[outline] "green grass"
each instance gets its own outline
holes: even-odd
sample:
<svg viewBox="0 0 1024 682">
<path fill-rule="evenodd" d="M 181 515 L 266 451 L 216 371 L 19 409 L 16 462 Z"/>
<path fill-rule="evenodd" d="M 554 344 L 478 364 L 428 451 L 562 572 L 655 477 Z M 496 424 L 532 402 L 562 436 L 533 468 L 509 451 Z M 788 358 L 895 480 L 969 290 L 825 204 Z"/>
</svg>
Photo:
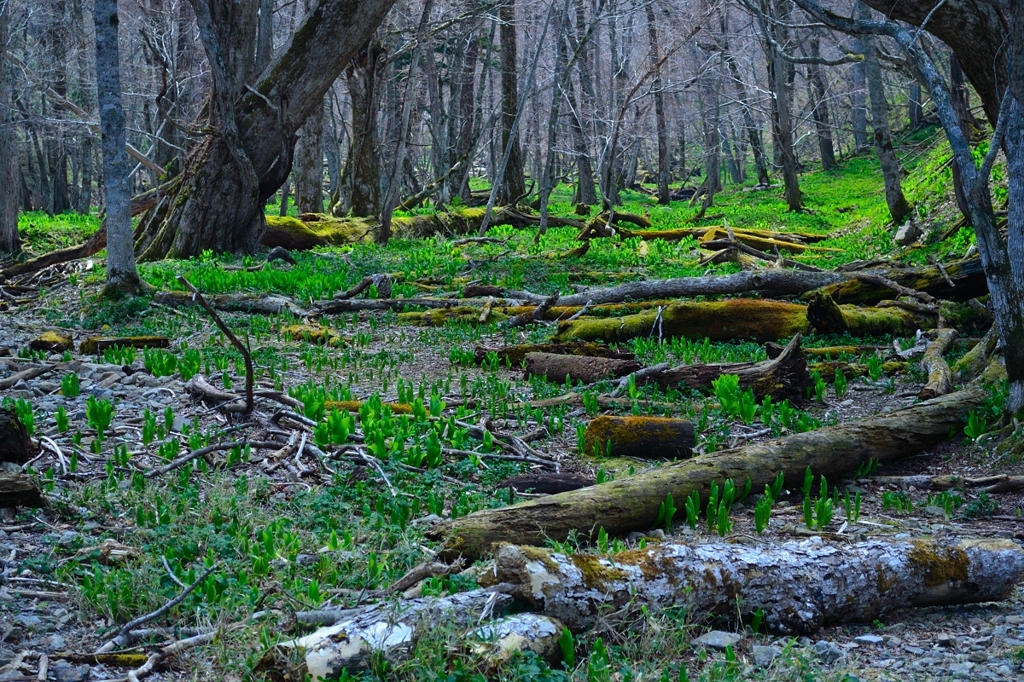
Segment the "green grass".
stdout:
<svg viewBox="0 0 1024 682">
<path fill-rule="evenodd" d="M 52 216 L 40 211 L 20 213 L 18 217 L 18 228 L 23 250 L 33 255 L 37 255 L 58 249 L 79 245 L 99 229 L 100 219 L 94 214 L 84 215 L 73 213 L 65 213 Z"/>
</svg>

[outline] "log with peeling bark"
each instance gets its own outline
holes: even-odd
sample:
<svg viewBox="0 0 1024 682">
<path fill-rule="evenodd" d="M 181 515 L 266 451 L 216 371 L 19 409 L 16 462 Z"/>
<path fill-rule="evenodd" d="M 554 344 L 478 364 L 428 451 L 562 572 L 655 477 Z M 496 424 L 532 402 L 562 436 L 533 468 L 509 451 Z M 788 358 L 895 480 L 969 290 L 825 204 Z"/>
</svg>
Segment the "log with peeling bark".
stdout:
<svg viewBox="0 0 1024 682">
<path fill-rule="evenodd" d="M 207 297 L 208 302 L 217 310 L 228 312 L 239 312 L 269 314 L 276 314 L 284 312 L 289 312 L 298 317 L 304 317 L 307 313 L 298 306 L 290 299 L 285 297 L 267 294 L 216 294 Z M 154 295 L 154 302 L 176 308 L 200 305 L 190 293 L 177 291 L 160 291 Z"/>
<path fill-rule="evenodd" d="M 474 362 L 481 365 L 490 353 L 494 353 L 498 360 L 503 364 L 507 363 L 510 367 L 520 367 L 528 353 L 545 353 L 563 355 L 583 356 L 593 358 L 608 358 L 620 360 L 635 360 L 634 354 L 624 351 L 612 349 L 602 344 L 583 342 L 528 344 L 490 348 L 478 345 L 474 350 Z"/>
<path fill-rule="evenodd" d="M 1016 492 L 1024 489 L 1024 476 L 1004 475 L 977 477 L 963 477 L 952 475 L 939 475 L 875 476 L 870 479 L 871 483 L 892 485 L 906 489 L 912 487 L 921 490 L 948 490 L 958 487 L 971 488 L 990 493 Z"/>
<path fill-rule="evenodd" d="M 550 381 L 564 384 L 568 377 L 574 382 L 590 384 L 606 379 L 623 377 L 634 372 L 643 366 L 635 360 L 590 357 L 584 356 L 532 352 L 525 355 L 525 377 L 540 376 Z"/>
<path fill-rule="evenodd" d="M 661 374 L 657 381 L 662 387 L 683 386 L 690 388 L 707 388 L 723 374 L 739 375 L 741 389 L 752 388 L 756 397 L 760 399 L 768 395 L 779 401 L 786 399 L 796 402 L 803 401 L 805 387 L 811 383 L 806 359 L 800 347 L 802 335 L 797 333 L 790 342 L 778 355 L 764 362 L 717 364 L 701 364 L 681 366 L 670 369 Z"/>
<path fill-rule="evenodd" d="M 587 554 L 562 555 L 546 549 L 505 545 L 497 551 L 494 574 L 484 574 L 482 580 L 514 585 L 514 596 L 529 603 L 534 610 L 559 619 L 575 633 L 587 629 L 610 612 L 637 603 L 661 607 L 683 607 L 689 614 L 711 614 L 749 619 L 759 608 L 769 631 L 789 635 L 811 635 L 828 624 L 869 623 L 885 613 L 904 608 L 1005 600 L 1024 575 L 1024 550 L 1009 540 L 967 539 L 947 544 L 936 540 L 897 541 L 873 540 L 853 544 L 824 542 L 820 537 L 770 546 L 749 546 L 725 542 L 695 544 L 657 543 L 606 557 Z"/>
<path fill-rule="evenodd" d="M 998 326 L 993 324 L 983 338 L 960 359 L 955 363 L 951 369 L 958 379 L 962 381 L 969 381 L 982 374 L 988 366 L 990 356 L 995 352 L 999 339 Z"/>
<path fill-rule="evenodd" d="M 41 492 L 27 474 L 21 473 L 8 473 L 0 472 L 0 508 L 21 507 L 43 507 L 44 503 Z"/>
<path fill-rule="evenodd" d="M 749 477 L 752 490 L 761 490 L 781 472 L 792 486 L 802 479 L 807 468 L 832 480 L 855 469 L 872 458 L 883 464 L 912 455 L 947 439 L 951 429 L 959 429 L 966 415 L 985 401 L 989 392 L 976 384 L 964 390 L 875 417 L 700 456 L 599 485 L 502 508 L 481 510 L 457 519 L 437 524 L 429 533 L 432 538 L 444 540 L 444 553 L 451 557 L 462 555 L 471 560 L 490 552 L 495 543 L 542 544 L 549 539 L 563 541 L 573 530 L 585 537 L 596 534 L 601 526 L 612 536 L 651 528 L 668 493 L 679 502 L 696 490 L 706 504 L 713 481 L 720 485 L 730 478 L 741 488 Z"/>
<path fill-rule="evenodd" d="M 684 459 L 691 456 L 695 442 L 695 432 L 693 424 L 686 420 L 662 417 L 602 415 L 589 422 L 584 434 L 584 453 L 590 455 L 652 459 Z"/>
<path fill-rule="evenodd" d="M 498 614 L 512 603 L 512 598 L 500 588 L 480 589 L 444 597 L 411 599 L 369 607 L 350 618 L 297 639 L 280 643 L 271 649 L 256 668 L 277 680 L 294 680 L 311 679 L 319 682 L 337 678 L 343 671 L 354 672 L 367 669 L 376 656 L 393 663 L 408 658 L 420 636 L 439 626 L 467 629 L 494 614 Z"/>
<path fill-rule="evenodd" d="M 941 329 L 936 331 L 936 336 L 926 349 L 921 361 L 922 368 L 927 374 L 928 378 L 926 383 L 918 395 L 923 401 L 946 394 L 952 391 L 952 374 L 949 366 L 943 357 L 957 336 L 957 331 L 953 329 Z"/>
</svg>

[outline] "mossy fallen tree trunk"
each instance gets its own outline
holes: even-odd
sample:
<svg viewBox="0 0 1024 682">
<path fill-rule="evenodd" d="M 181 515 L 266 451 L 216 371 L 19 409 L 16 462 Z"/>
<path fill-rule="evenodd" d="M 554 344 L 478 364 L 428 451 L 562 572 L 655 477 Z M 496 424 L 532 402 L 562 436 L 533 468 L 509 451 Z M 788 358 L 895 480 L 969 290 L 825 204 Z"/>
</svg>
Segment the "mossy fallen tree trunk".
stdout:
<svg viewBox="0 0 1024 682">
<path fill-rule="evenodd" d="M 527 344 L 494 348 L 478 346 L 474 349 L 474 361 L 481 365 L 492 352 L 502 364 L 506 363 L 512 367 L 520 367 L 528 353 L 548 353 L 552 354 L 582 356 L 594 358 L 608 358 L 622 360 L 634 360 L 635 356 L 631 353 L 612 349 L 602 344 L 584 342 Z"/>
<path fill-rule="evenodd" d="M 922 358 L 921 366 L 928 376 L 927 382 L 918 395 L 922 400 L 926 400 L 950 393 L 952 389 L 952 371 L 943 356 L 950 347 L 957 336 L 956 330 L 950 329 L 942 329 L 937 332 L 936 337 L 928 346 Z"/>
<path fill-rule="evenodd" d="M 965 416 L 984 402 L 989 392 L 976 385 L 964 390 L 876 417 L 701 456 L 603 484 L 503 508 L 483 510 L 437 525 L 429 536 L 444 540 L 444 553 L 450 557 L 462 555 L 473 560 L 489 552 L 497 542 L 540 545 L 549 539 L 564 540 L 572 530 L 588 538 L 602 527 L 612 536 L 653 527 L 660 506 L 669 494 L 679 502 L 696 490 L 706 504 L 712 483 L 733 479 L 741 488 L 749 477 L 752 490 L 763 490 L 781 471 L 791 486 L 801 480 L 807 468 L 832 480 L 852 471 L 871 458 L 883 463 L 913 455 L 948 438 L 950 431 L 959 429 Z"/>
<path fill-rule="evenodd" d="M 938 299 L 964 302 L 989 293 L 980 258 L 972 258 L 943 265 L 940 269 L 937 265 L 914 268 L 900 268 L 896 267 L 872 268 L 844 273 L 849 276 L 844 281 L 824 286 L 822 292 L 830 295 L 836 302 L 846 304 L 871 305 L 894 297 L 891 289 L 870 278 L 858 279 L 857 274 L 878 275 L 907 288 L 926 293 Z"/>
<path fill-rule="evenodd" d="M 575 632 L 586 630 L 611 611 L 639 603 L 659 607 L 683 607 L 688 614 L 711 614 L 748 620 L 759 608 L 769 631 L 789 635 L 812 635 L 824 626 L 845 623 L 869 623 L 885 613 L 902 608 L 1006 600 L 1024 573 L 1024 550 L 1009 540 L 971 539 L 947 544 L 932 540 L 903 541 L 873 540 L 854 544 L 826 543 L 817 538 L 774 546 L 748 546 L 723 542 L 695 544 L 658 543 L 606 557 L 586 554 L 564 555 L 545 549 L 504 545 L 497 552 L 494 574 L 486 573 L 483 581 L 513 585 L 513 594 L 539 612 L 559 619 Z"/>
<path fill-rule="evenodd" d="M 899 307 L 861 307 L 837 304 L 829 295 L 820 293 L 811 297 L 808 303 L 806 315 L 811 326 L 820 333 L 833 334 L 848 333 L 853 336 L 886 335 L 904 335 L 913 334 L 920 329 L 928 330 L 935 327 L 938 321 L 938 315 L 924 315 Z"/>
<path fill-rule="evenodd" d="M 661 417 L 601 415 L 588 423 L 584 437 L 584 453 L 588 455 L 619 457 L 631 457 L 643 459 L 684 459 L 691 456 L 695 442 L 695 431 L 692 423 L 685 420 Z"/>
<path fill-rule="evenodd" d="M 325 214 L 305 214 L 300 218 L 267 216 L 267 229 L 260 241 L 262 245 L 269 247 L 279 246 L 292 250 L 306 250 L 319 246 L 339 246 L 367 239 L 372 240 L 378 232 L 379 222 L 373 218 L 345 217 L 340 218 Z M 435 235 L 461 235 L 475 233 L 483 220 L 485 208 L 468 208 L 456 211 L 392 218 L 393 235 L 399 237 L 427 237 Z M 489 226 L 509 225 L 517 228 L 539 225 L 539 217 L 510 207 L 504 207 L 493 210 Z M 549 217 L 549 226 L 579 226 L 578 221 Z"/>
<path fill-rule="evenodd" d="M 758 399 L 769 396 L 778 401 L 788 399 L 796 403 L 803 400 L 805 387 L 810 384 L 810 376 L 806 359 L 799 345 L 803 335 L 797 334 L 779 354 L 765 362 L 756 362 L 721 364 L 703 364 L 680 366 L 667 370 L 658 377 L 659 384 L 664 388 L 672 386 L 684 386 L 690 388 L 706 388 L 724 374 L 737 375 L 741 389 L 751 388 Z"/>
</svg>

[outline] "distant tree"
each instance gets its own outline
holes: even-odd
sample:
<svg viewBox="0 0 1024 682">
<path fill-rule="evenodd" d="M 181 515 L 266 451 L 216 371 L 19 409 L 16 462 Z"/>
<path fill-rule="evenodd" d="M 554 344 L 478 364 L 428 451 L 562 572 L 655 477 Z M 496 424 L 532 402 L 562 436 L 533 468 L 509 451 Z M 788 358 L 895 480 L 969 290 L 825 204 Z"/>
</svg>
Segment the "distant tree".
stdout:
<svg viewBox="0 0 1024 682">
<path fill-rule="evenodd" d="M 0 252 L 15 252 L 19 245 L 17 218 L 20 200 L 19 153 L 14 129 L 13 102 L 13 73 L 9 68 L 4 55 L 8 41 L 8 29 L 12 12 L 10 0 L 0 0 Z"/>
</svg>

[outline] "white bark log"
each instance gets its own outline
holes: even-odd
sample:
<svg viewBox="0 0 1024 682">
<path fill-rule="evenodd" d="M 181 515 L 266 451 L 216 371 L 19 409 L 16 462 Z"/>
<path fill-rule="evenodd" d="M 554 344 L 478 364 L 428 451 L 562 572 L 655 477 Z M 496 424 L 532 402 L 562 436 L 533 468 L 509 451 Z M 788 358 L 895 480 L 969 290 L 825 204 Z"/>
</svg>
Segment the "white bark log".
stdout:
<svg viewBox="0 0 1024 682">
<path fill-rule="evenodd" d="M 692 613 L 736 614 L 738 608 L 745 619 L 761 607 L 768 629 L 785 634 L 812 634 L 825 625 L 849 622 L 869 622 L 888 611 L 906 607 L 993 601 L 1007 597 L 1024 573 L 1024 549 L 1006 540 L 966 540 L 948 546 L 929 540 L 898 542 L 875 540 L 852 545 L 827 543 L 818 537 L 774 546 L 748 546 L 725 543 L 691 545 L 660 543 L 607 557 L 583 554 L 565 556 L 543 549 L 505 544 L 498 552 L 493 580 L 514 585 L 513 595 L 530 603 L 537 612 L 560 619 L 573 631 L 585 630 L 610 609 L 638 602 L 660 607 L 684 606 Z"/>
</svg>

